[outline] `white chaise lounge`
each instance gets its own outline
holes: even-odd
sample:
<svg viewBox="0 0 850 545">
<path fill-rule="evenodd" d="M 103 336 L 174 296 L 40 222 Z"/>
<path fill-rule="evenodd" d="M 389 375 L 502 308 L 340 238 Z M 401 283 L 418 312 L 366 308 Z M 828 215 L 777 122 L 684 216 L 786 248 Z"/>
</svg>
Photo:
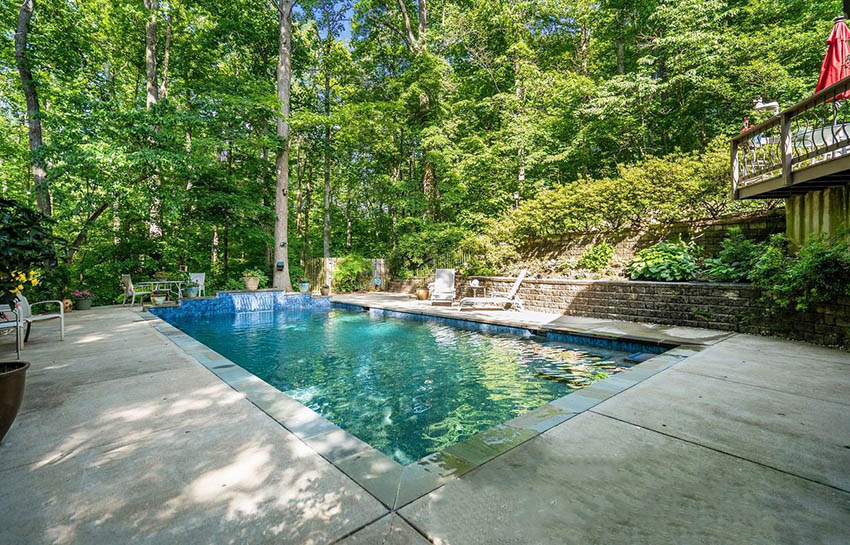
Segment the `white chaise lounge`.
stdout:
<svg viewBox="0 0 850 545">
<path fill-rule="evenodd" d="M 524 268 L 518 276 L 508 295 L 505 297 L 500 296 L 490 297 L 466 297 L 461 299 L 458 304 L 458 310 L 462 310 L 464 306 L 477 307 L 485 306 L 505 309 L 509 303 L 512 309 L 516 309 L 523 310 L 523 305 L 521 300 L 518 295 L 518 292 L 522 282 L 527 274 L 528 270 Z"/>
<path fill-rule="evenodd" d="M 435 274 L 435 281 L 429 284 L 430 298 L 431 304 L 440 303 L 453 303 L 456 294 L 455 279 L 455 269 L 436 269 Z"/>
</svg>

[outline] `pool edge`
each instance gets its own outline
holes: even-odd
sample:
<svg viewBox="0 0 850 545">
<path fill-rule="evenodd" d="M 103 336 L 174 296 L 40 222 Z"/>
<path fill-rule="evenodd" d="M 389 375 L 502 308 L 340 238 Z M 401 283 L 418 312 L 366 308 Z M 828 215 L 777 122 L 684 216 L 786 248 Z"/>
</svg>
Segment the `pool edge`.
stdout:
<svg viewBox="0 0 850 545">
<path fill-rule="evenodd" d="M 483 465 L 534 438 L 680 362 L 707 347 L 699 345 L 677 345 L 655 341 L 656 346 L 671 346 L 667 350 L 627 369 L 486 430 L 404 466 L 217 352 L 156 315 L 144 310 L 138 313 L 156 332 L 172 342 L 185 353 L 302 441 L 308 447 L 354 481 L 389 509 L 394 511 L 439 488 L 449 481 Z M 475 324 L 486 323 L 496 326 L 534 331 L 511 324 L 500 324 L 495 320 L 483 322 L 477 320 L 453 319 Z M 380 310 L 441 319 L 434 315 L 389 309 Z M 572 335 L 593 339 L 601 336 L 568 331 Z M 341 306 L 371 309 L 362 305 L 333 302 Z M 564 332 L 557 329 L 541 327 L 537 331 Z M 630 338 L 626 341 L 650 344 L 646 341 Z"/>
</svg>

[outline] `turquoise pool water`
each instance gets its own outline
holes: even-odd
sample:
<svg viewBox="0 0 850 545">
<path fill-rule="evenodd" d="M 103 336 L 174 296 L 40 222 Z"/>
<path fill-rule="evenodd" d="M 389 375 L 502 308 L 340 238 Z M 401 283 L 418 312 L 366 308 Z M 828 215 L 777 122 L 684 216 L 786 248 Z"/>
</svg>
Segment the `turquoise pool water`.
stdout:
<svg viewBox="0 0 850 545">
<path fill-rule="evenodd" d="M 206 316 L 169 316 L 169 322 L 402 464 L 407 464 L 623 369 L 626 352 L 548 341 L 537 336 L 493 335 L 430 321 L 416 321 L 347 310 L 315 311 L 295 309 Z"/>
</svg>

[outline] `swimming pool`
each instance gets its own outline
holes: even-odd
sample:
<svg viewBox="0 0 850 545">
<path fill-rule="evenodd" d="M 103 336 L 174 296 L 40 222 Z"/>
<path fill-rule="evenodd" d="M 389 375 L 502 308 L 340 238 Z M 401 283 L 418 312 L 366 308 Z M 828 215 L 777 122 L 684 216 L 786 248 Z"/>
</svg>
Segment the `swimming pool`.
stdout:
<svg viewBox="0 0 850 545">
<path fill-rule="evenodd" d="M 590 346 L 583 343 L 554 341 L 517 328 L 488 327 L 496 333 L 481 332 L 482 324 L 438 319 L 387 312 L 355 310 L 338 304 L 333 308 L 295 308 L 201 315 L 177 312 L 163 316 L 168 322 L 400 463 L 405 465 L 629 367 L 624 361 L 629 347 Z"/>
</svg>

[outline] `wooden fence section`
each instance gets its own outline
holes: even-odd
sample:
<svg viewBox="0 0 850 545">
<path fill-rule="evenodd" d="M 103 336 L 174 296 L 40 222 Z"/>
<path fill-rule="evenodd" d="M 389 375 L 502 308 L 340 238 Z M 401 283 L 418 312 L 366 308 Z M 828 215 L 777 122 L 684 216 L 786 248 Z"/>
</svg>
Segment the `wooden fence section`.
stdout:
<svg viewBox="0 0 850 545">
<path fill-rule="evenodd" d="M 337 261 L 342 258 L 335 257 L 327 258 L 327 265 L 324 258 L 312 258 L 306 262 L 305 273 L 311 285 L 312 290 L 317 291 L 323 284 L 332 285 L 333 279 L 333 274 Z M 370 259 L 372 265 L 371 272 L 368 278 L 364 277 L 370 284 L 376 278 L 381 280 L 381 287 L 385 286 L 388 279 L 388 269 L 385 259 L 381 258 Z"/>
</svg>

